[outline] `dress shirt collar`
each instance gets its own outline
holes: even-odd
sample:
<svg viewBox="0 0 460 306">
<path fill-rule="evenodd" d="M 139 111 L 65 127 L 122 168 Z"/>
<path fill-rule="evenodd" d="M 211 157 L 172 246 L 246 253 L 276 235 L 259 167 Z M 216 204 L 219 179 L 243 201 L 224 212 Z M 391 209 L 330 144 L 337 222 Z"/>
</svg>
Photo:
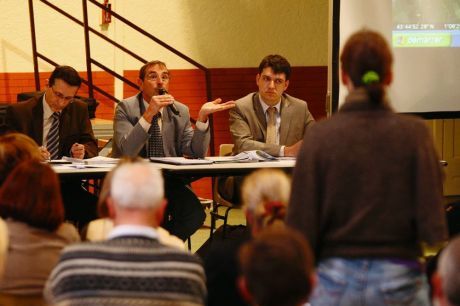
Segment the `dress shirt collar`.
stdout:
<svg viewBox="0 0 460 306">
<path fill-rule="evenodd" d="M 46 92 L 43 97 L 43 118 L 46 120 L 50 118 L 53 114 L 54 113 L 50 107 L 46 100 Z"/>
<path fill-rule="evenodd" d="M 260 95 L 259 94 L 260 103 L 263 109 L 264 114 L 266 114 L 267 110 L 270 106 L 271 105 L 269 105 L 264 101 Z M 277 104 L 272 107 L 275 107 L 277 110 L 278 114 L 280 114 L 280 111 L 281 99 L 280 99 Z"/>
<path fill-rule="evenodd" d="M 127 236 L 140 236 L 152 239 L 158 239 L 158 233 L 155 228 L 147 226 L 135 225 L 118 225 L 109 233 L 108 238 L 109 239 L 110 239 Z"/>
</svg>

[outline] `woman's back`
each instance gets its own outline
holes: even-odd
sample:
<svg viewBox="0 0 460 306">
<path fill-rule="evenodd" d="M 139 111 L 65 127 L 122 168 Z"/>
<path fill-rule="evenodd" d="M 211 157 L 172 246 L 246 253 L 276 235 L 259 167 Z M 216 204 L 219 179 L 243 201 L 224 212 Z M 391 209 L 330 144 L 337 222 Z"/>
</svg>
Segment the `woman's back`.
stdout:
<svg viewBox="0 0 460 306">
<path fill-rule="evenodd" d="M 349 95 L 347 102 L 337 115 L 314 126 L 307 135 L 308 147 L 301 155 L 296 166 L 296 178 L 293 183 L 295 191 L 291 199 L 291 203 L 302 202 L 302 210 L 292 214 L 290 218 L 306 225 L 306 232 L 311 242 L 316 243 L 320 234 L 322 243 L 317 249 L 317 254 L 324 257 L 335 256 L 386 256 L 415 258 L 421 254 L 417 243 L 420 238 L 428 242 L 436 242 L 440 230 L 443 234 L 444 229 L 437 218 L 429 218 L 434 214 L 442 214 L 441 210 L 433 212 L 433 204 L 441 201 L 441 172 L 428 131 L 424 123 L 418 119 L 393 113 L 387 106 L 371 107 L 364 92 L 359 90 Z M 319 216 L 312 214 L 315 209 L 320 209 Z"/>
<path fill-rule="evenodd" d="M 316 255 L 317 264 L 318 284 L 311 300 L 312 305 L 336 306 L 383 305 L 429 305 L 427 282 L 419 258 L 421 254 L 421 243 L 436 244 L 446 239 L 445 221 L 442 204 L 442 177 L 440 165 L 432 139 L 422 120 L 395 114 L 391 109 L 385 97 L 386 87 L 390 85 L 393 77 L 391 48 L 381 34 L 369 30 L 362 30 L 354 34 L 347 40 L 341 55 L 342 80 L 350 93 L 337 114 L 330 119 L 319 123 L 307 131 L 294 171 L 293 188 L 286 222 L 299 230 L 308 238 Z"/>
<path fill-rule="evenodd" d="M 79 241 L 79 235 L 75 227 L 68 223 L 64 223 L 54 232 L 30 226 L 25 223 L 16 221 L 8 218 L 6 221 L 9 235 L 9 243 L 4 275 L 0 282 L 0 291 L 5 294 L 26 295 L 41 295 L 43 290 L 44 285 L 52 269 L 58 261 L 61 250 L 68 244 Z"/>
</svg>

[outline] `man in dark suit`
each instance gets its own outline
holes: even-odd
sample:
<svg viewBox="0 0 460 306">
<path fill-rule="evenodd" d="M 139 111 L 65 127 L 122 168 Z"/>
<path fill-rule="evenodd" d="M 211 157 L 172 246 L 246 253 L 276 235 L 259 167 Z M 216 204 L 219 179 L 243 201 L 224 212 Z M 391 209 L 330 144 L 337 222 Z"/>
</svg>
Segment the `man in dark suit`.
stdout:
<svg viewBox="0 0 460 306">
<path fill-rule="evenodd" d="M 125 99 L 117 105 L 114 122 L 114 145 L 112 153 L 114 157 L 127 156 L 157 157 L 168 156 L 186 156 L 196 158 L 203 158 L 206 154 L 210 140 L 208 116 L 213 113 L 234 107 L 234 101 L 222 103 L 220 98 L 210 102 L 204 103 L 200 109 L 195 129 L 191 127 L 189 110 L 187 106 L 175 100 L 173 96 L 167 93 L 170 77 L 166 64 L 160 61 L 151 61 L 140 68 L 138 82 L 140 86 L 141 92 L 135 96 Z M 167 214 L 163 226 L 173 234 L 184 240 L 196 231 L 203 223 L 205 215 L 199 201 L 183 179 L 167 177 L 166 182 L 166 196 L 168 200 Z M 155 133 L 159 137 L 153 141 Z M 162 94 L 164 89 L 166 94 Z"/>
<path fill-rule="evenodd" d="M 86 103 L 74 99 L 81 84 L 81 79 L 78 73 L 74 68 L 67 66 L 57 66 L 47 82 L 44 94 L 32 98 L 26 101 L 11 105 L 7 110 L 6 118 L 8 129 L 29 135 L 37 144 L 44 160 L 61 158 L 67 156 L 80 159 L 93 157 L 97 155 L 97 144 L 93 134 Z M 61 184 L 67 219 L 84 224 L 95 217 L 95 198 L 82 189 L 80 181 L 67 180 Z"/>
</svg>

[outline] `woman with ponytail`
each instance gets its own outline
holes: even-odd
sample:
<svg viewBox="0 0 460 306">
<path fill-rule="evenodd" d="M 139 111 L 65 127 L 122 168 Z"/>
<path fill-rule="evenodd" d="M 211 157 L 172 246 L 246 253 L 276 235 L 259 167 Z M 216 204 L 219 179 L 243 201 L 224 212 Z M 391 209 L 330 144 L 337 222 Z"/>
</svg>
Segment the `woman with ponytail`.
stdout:
<svg viewBox="0 0 460 306">
<path fill-rule="evenodd" d="M 321 305 L 429 305 L 428 288 L 421 259 L 423 243 L 434 245 L 447 239 L 442 202 L 442 172 L 429 130 L 423 120 L 393 112 L 385 92 L 392 81 L 392 56 L 389 45 L 381 35 L 374 31 L 362 30 L 352 35 L 345 44 L 340 57 L 342 80 L 349 93 L 340 110 L 329 119 L 318 123 L 307 132 L 294 171 L 292 193 L 287 215 L 287 223 L 302 232 L 309 241 L 316 258 L 318 283 L 310 302 L 312 306 Z"/>
</svg>

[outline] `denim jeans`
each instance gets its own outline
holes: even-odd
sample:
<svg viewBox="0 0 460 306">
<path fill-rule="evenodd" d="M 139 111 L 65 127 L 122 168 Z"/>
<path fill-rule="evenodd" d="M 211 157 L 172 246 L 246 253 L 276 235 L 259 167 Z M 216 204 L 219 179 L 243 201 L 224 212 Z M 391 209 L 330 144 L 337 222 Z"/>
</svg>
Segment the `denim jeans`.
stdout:
<svg viewBox="0 0 460 306">
<path fill-rule="evenodd" d="M 385 259 L 354 259 L 330 258 L 320 262 L 317 269 L 318 283 L 309 302 L 313 306 L 358 306 L 362 305 L 379 306 L 387 305 L 416 306 L 430 306 L 427 281 L 423 272 L 415 267 L 394 261 Z"/>
</svg>

